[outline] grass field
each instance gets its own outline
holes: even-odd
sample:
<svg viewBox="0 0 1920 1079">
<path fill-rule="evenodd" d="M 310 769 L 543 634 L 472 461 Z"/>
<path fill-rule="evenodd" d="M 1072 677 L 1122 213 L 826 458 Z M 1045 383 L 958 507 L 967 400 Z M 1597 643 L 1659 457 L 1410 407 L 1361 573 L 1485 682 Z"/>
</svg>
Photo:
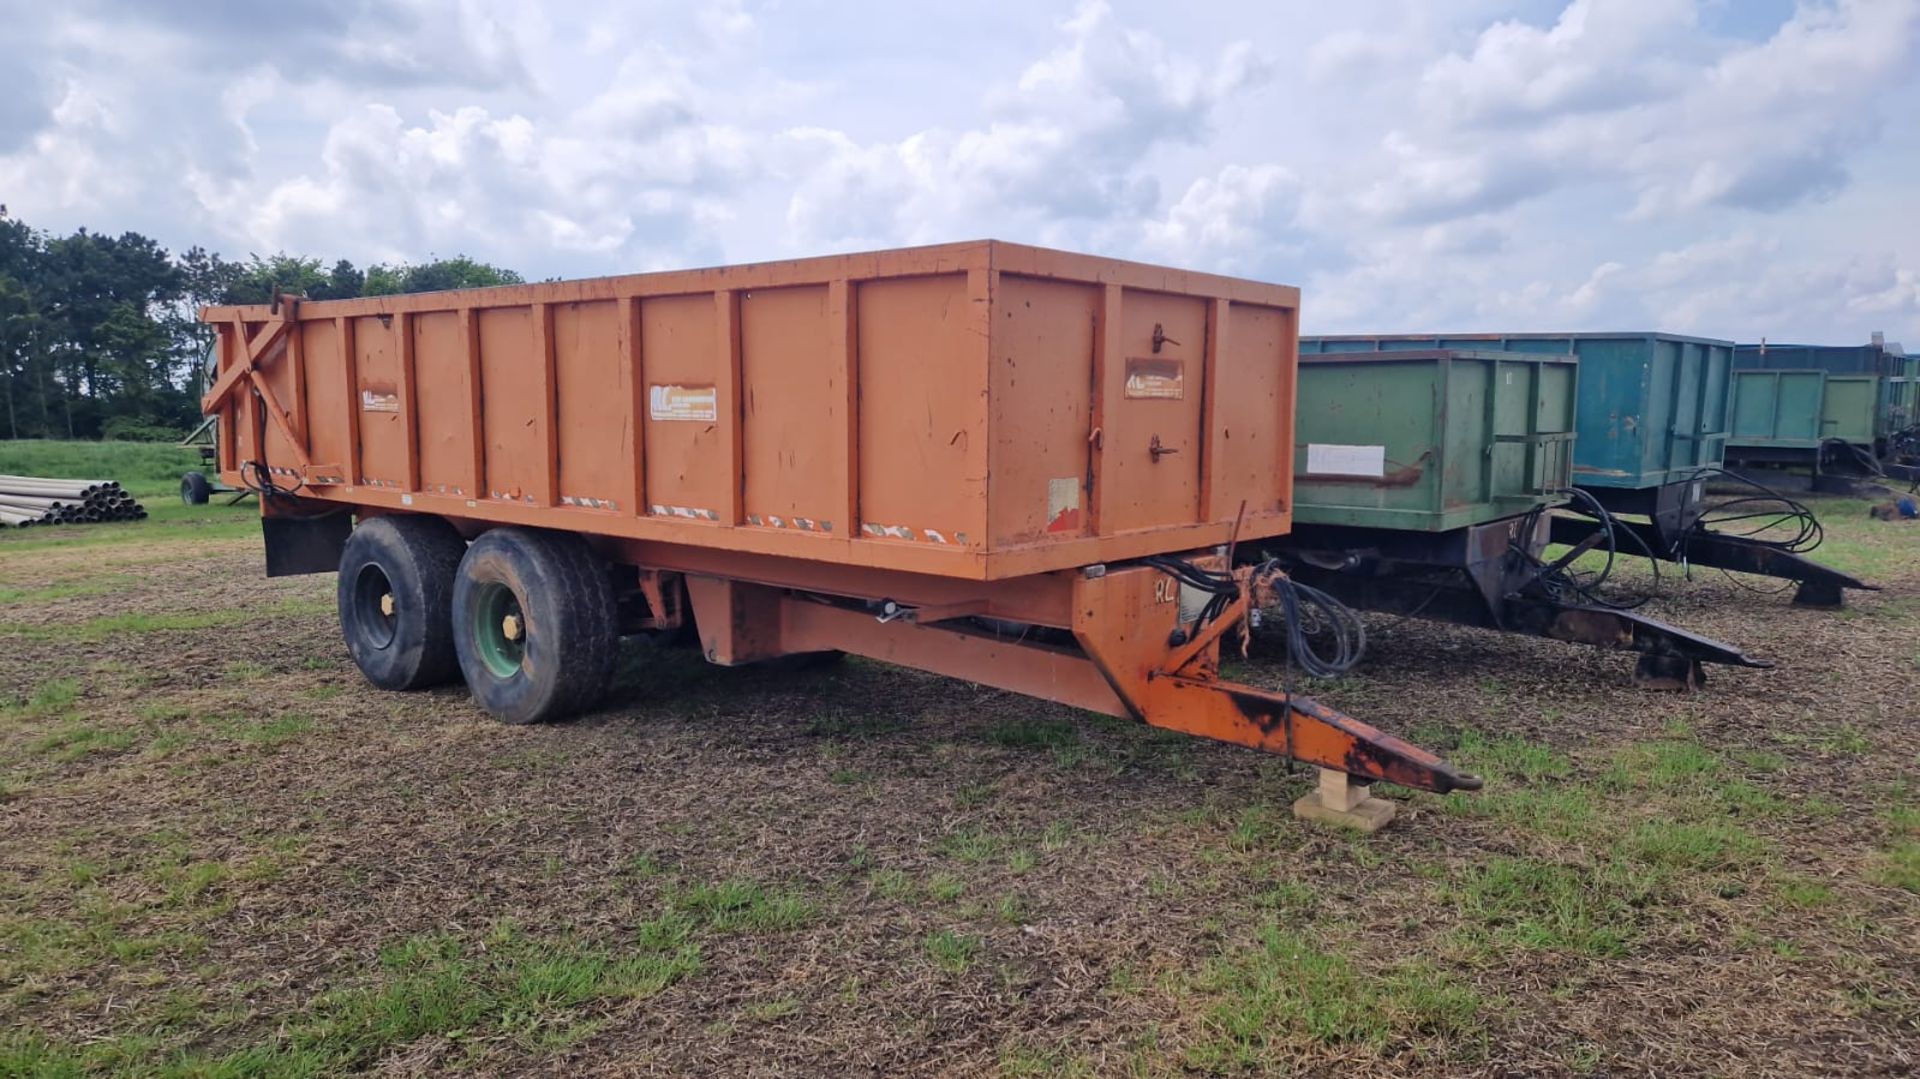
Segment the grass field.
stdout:
<svg viewBox="0 0 1920 1079">
<path fill-rule="evenodd" d="M 1254 1074 L 1843 1075 L 1912 1073 L 1920 1061 L 1920 526 L 1869 522 L 1857 503 L 1821 503 L 1832 562 L 1884 584 L 1836 614 L 1802 610 L 1712 572 L 1672 583 L 1650 613 L 1778 662 L 1773 671 L 1714 670 L 1705 692 L 1673 697 L 1633 689 L 1630 656 L 1379 617 L 1357 675 L 1312 687 L 1321 700 L 1436 748 L 1489 778 L 1483 794 L 1438 797 L 1398 792 L 1403 818 L 1367 839 L 1296 822 L 1287 810 L 1311 778 L 1277 760 L 864 661 L 806 673 L 725 670 L 635 641 L 607 708 L 566 726 L 509 728 L 480 715 L 457 687 L 410 695 L 372 691 L 347 661 L 332 614 L 332 577 L 264 580 L 252 507 L 180 506 L 142 522 L 0 535 L 0 1076 L 421 1074 L 1246 1075 Z"/>
<path fill-rule="evenodd" d="M 177 493 L 182 472 L 202 468 L 199 450 L 162 443 L 48 441 L 38 440 L 0 440 L 0 474 L 79 479 L 113 479 L 138 497 Z"/>
</svg>

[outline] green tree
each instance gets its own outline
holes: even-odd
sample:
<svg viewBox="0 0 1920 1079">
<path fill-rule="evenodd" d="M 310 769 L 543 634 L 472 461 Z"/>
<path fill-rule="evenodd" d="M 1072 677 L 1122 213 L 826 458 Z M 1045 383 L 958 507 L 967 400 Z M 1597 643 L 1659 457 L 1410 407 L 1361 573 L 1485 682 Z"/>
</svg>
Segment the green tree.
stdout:
<svg viewBox="0 0 1920 1079">
<path fill-rule="evenodd" d="M 5 437 L 77 437 L 184 430 L 198 420 L 199 373 L 215 333 L 198 319 L 206 306 L 266 304 L 278 293 L 322 300 L 521 283 L 519 274 L 462 256 L 416 264 L 376 265 L 363 271 L 344 258 L 327 266 L 320 258 L 285 254 L 231 261 L 198 245 L 175 257 L 140 233 L 105 235 L 82 229 L 66 236 L 49 235 L 8 216 L 0 205 L 0 391 Z"/>
<path fill-rule="evenodd" d="M 524 283 L 524 279 L 516 272 L 487 264 L 463 255 L 415 265 L 373 266 L 367 271 L 364 295 L 383 295 L 498 286 Z"/>
</svg>

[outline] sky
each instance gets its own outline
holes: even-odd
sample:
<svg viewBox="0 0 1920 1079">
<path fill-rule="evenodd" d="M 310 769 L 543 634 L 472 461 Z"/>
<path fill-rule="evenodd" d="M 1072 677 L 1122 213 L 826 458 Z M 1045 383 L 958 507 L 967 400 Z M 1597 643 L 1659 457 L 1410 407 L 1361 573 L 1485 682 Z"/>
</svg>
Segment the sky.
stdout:
<svg viewBox="0 0 1920 1079">
<path fill-rule="evenodd" d="M 507 0 L 0 0 L 0 205 L 43 230 L 141 231 L 171 248 L 393 262 L 468 254 L 540 280 L 992 237 L 1300 285 L 1305 332 L 1656 330 L 1745 340 L 1863 342 L 1876 330 L 1920 348 L 1920 0 L 1199 0 L 978 0 L 712 0 L 702 3 L 526 3 Z"/>
</svg>

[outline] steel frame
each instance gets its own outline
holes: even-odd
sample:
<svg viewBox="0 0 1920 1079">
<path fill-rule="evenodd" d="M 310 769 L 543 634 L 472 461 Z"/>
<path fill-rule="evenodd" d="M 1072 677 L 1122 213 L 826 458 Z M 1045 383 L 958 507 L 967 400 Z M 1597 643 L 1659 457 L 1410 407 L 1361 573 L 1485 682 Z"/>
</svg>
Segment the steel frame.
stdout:
<svg viewBox="0 0 1920 1079">
<path fill-rule="evenodd" d="M 1824 609 L 1842 608 L 1845 589 L 1877 591 L 1878 587 L 1804 557 L 1749 538 L 1716 533 L 1703 526 L 1705 479 L 1694 480 L 1644 489 L 1583 488 L 1615 517 L 1615 528 L 1626 528 L 1662 561 L 1693 564 L 1798 581 L 1793 604 Z M 1552 520 L 1552 542 L 1572 545 L 1588 541 L 1601 527 L 1589 517 L 1555 516 Z M 1619 519 L 1620 514 L 1645 516 L 1645 522 Z"/>
<path fill-rule="evenodd" d="M 1359 608 L 1637 653 L 1636 682 L 1653 689 L 1690 689 L 1704 684 L 1703 663 L 1763 668 L 1772 666 L 1731 646 L 1631 611 L 1556 601 L 1539 586 L 1536 561 L 1545 547 L 1544 519 L 1527 535 L 1523 516 L 1436 533 L 1329 526 L 1297 526 L 1293 534 L 1267 547 L 1284 561 L 1291 576 Z M 1583 547 L 1561 561 L 1571 561 Z"/>
</svg>

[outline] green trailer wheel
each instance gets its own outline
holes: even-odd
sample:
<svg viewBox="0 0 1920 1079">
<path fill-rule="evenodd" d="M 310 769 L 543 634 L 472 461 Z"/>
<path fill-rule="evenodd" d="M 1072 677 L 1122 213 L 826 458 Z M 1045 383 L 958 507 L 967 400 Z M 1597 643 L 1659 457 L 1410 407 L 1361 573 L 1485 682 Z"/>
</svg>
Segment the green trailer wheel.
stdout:
<svg viewBox="0 0 1920 1079">
<path fill-rule="evenodd" d="M 563 719 L 598 704 L 610 680 L 618 643 L 617 614 L 607 566 L 577 534 L 503 526 L 484 533 L 469 546 L 454 583 L 452 620 L 460 668 L 477 704 L 493 716 L 508 723 L 525 724 Z"/>
</svg>

